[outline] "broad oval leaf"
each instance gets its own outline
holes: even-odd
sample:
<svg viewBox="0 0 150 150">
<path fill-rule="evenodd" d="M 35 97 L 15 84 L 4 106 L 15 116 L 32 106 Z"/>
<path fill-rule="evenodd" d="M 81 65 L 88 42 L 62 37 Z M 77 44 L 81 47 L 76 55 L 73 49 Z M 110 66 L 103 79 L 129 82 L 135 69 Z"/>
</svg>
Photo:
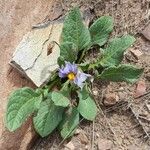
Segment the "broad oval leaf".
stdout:
<svg viewBox="0 0 150 150">
<path fill-rule="evenodd" d="M 58 125 L 62 119 L 62 114 L 64 110 L 63 107 L 59 107 L 54 105 L 51 101 L 52 100 L 48 99 L 44 101 L 41 104 L 41 106 L 38 111 L 37 116 L 36 115 L 33 119 L 34 126 L 37 132 L 43 137 L 44 137 L 50 134 Z"/>
<path fill-rule="evenodd" d="M 71 42 L 64 42 L 66 43 L 62 43 L 60 46 L 60 55 L 63 59 L 64 60 L 70 62 L 75 62 L 77 58 L 77 54 L 78 54 L 77 48 L 75 44 Z"/>
<path fill-rule="evenodd" d="M 79 98 L 84 100 L 88 98 L 89 96 L 89 90 L 87 84 L 81 89 L 83 90 L 80 90 L 79 94 L 78 92 Z"/>
<path fill-rule="evenodd" d="M 11 131 L 13 131 L 20 127 L 25 120 L 29 115 L 35 111 L 40 104 L 42 100 L 42 95 L 41 95 L 37 93 L 33 90 L 31 88 L 25 87 L 26 88 L 19 89 L 15 91 L 10 95 L 9 100 L 7 107 L 6 120 L 6 127 Z"/>
<path fill-rule="evenodd" d="M 61 38 L 62 36 L 62 42 L 70 42 L 74 43 L 77 47 L 78 51 L 83 49 L 88 46 L 91 41 L 91 39 L 89 31 L 85 26 L 82 21 L 81 15 L 79 9 L 79 8 L 75 7 L 77 8 L 72 9 L 69 13 L 65 19 L 63 28 Z"/>
<path fill-rule="evenodd" d="M 123 65 L 121 65 L 117 67 L 113 66 L 105 69 L 100 75 L 99 77 L 102 79 L 112 81 L 119 82 L 123 81 L 127 82 L 132 83 L 138 80 L 138 79 L 141 75 L 143 73 L 143 69 L 140 69 L 135 67 L 131 65 L 121 64 Z"/>
<path fill-rule="evenodd" d="M 81 95 L 79 95 L 79 99 L 78 110 L 81 115 L 86 119 L 91 121 L 95 119 L 97 113 L 97 109 L 96 105 L 94 101 L 91 97 L 88 97 L 88 98 L 84 100 Z"/>
<path fill-rule="evenodd" d="M 113 28 L 113 20 L 111 16 L 103 16 L 101 17 L 94 22 L 91 26 L 89 30 L 90 30 L 91 38 L 92 43 L 94 44 L 98 44 L 100 46 L 104 45 L 107 41 L 110 33 L 112 32 Z"/>
<path fill-rule="evenodd" d="M 69 99 L 62 94 L 58 92 L 54 92 L 56 91 L 52 92 L 51 97 L 52 100 L 56 106 L 58 106 L 67 107 L 70 103 Z"/>
<path fill-rule="evenodd" d="M 63 139 L 65 139 L 73 135 L 74 132 L 76 128 L 79 123 L 79 113 L 77 109 L 75 108 L 69 108 L 72 109 L 70 113 L 69 114 L 67 113 L 66 112 L 62 122 L 60 126 L 61 130 L 61 132 L 60 132 Z"/>
<path fill-rule="evenodd" d="M 104 50 L 103 56 L 99 63 L 101 65 L 104 67 L 115 66 L 115 65 L 119 65 L 123 58 L 124 51 L 128 48 L 135 42 L 135 38 L 134 37 L 129 35 L 124 35 L 126 36 L 122 36 L 121 38 L 116 38 L 114 39 L 109 43 L 107 48 L 105 49 Z"/>
</svg>

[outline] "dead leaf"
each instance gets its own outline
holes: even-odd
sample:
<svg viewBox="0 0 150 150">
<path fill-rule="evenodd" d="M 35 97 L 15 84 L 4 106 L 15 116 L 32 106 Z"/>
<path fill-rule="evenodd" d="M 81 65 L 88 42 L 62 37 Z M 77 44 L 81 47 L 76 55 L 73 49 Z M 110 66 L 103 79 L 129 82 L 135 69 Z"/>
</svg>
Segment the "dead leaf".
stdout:
<svg viewBox="0 0 150 150">
<path fill-rule="evenodd" d="M 99 139 L 97 140 L 98 150 L 112 150 L 113 144 L 113 142 L 107 139 Z"/>
<path fill-rule="evenodd" d="M 80 138 L 81 143 L 86 145 L 90 142 L 89 141 L 84 131 L 81 131 L 78 135 L 79 140 Z"/>
<path fill-rule="evenodd" d="M 143 34 L 146 39 L 150 40 L 150 23 L 141 33 Z"/>
<path fill-rule="evenodd" d="M 64 146 L 70 150 L 75 150 L 75 146 L 74 145 L 71 141 Z"/>
<path fill-rule="evenodd" d="M 49 43 L 49 44 L 47 48 L 47 56 L 51 54 L 55 44 L 56 43 L 53 42 Z"/>
<path fill-rule="evenodd" d="M 90 141 L 88 139 L 85 131 L 81 129 L 77 129 L 75 133 L 75 136 L 72 137 L 71 140 L 68 144 L 64 145 L 66 149 L 64 150 L 68 150 L 68 145 L 73 148 L 73 147 L 77 150 L 87 150 L 88 149 L 89 150 L 90 148 Z"/>
<path fill-rule="evenodd" d="M 143 53 L 141 51 L 132 49 L 130 51 L 136 59 L 140 59 L 139 58 Z"/>
<path fill-rule="evenodd" d="M 146 86 L 145 81 L 139 81 L 137 85 L 136 90 L 134 96 L 134 98 L 137 98 L 145 94 L 146 92 Z"/>
<path fill-rule="evenodd" d="M 108 93 L 106 94 L 105 94 L 103 103 L 104 103 L 105 106 L 111 106 L 115 104 L 119 101 L 119 98 L 117 94 L 115 93 Z"/>
</svg>

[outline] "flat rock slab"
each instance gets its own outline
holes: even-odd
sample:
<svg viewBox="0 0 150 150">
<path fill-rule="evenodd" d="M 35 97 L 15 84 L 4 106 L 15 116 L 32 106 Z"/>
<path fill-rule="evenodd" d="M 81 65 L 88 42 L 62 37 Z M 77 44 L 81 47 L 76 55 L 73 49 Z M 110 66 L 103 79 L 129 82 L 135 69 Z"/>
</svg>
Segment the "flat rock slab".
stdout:
<svg viewBox="0 0 150 150">
<path fill-rule="evenodd" d="M 59 46 L 55 43 L 59 44 L 61 32 L 62 31 L 63 23 L 58 23 L 56 24 L 50 24 L 48 27 L 39 29 L 34 29 L 30 32 L 25 35 L 20 43 L 17 47 L 14 53 L 11 61 L 10 64 L 17 69 L 34 83 L 37 87 L 41 87 L 43 85 L 48 82 L 50 76 L 52 71 L 56 70 L 58 68 L 57 59 L 60 55 L 60 53 Z"/>
</svg>

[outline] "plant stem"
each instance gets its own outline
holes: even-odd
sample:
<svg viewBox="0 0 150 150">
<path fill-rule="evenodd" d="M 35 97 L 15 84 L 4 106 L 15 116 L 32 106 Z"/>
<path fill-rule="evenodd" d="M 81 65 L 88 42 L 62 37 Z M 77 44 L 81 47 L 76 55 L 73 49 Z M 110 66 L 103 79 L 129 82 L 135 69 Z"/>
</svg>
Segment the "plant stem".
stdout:
<svg viewBox="0 0 150 150">
<path fill-rule="evenodd" d="M 57 78 L 54 78 L 48 86 L 49 91 L 52 89 L 59 80 L 58 76 L 55 77 Z"/>
<path fill-rule="evenodd" d="M 78 64 L 80 64 L 82 60 L 85 55 L 86 50 L 83 50 L 83 51 L 80 58 L 79 57 Z"/>
</svg>

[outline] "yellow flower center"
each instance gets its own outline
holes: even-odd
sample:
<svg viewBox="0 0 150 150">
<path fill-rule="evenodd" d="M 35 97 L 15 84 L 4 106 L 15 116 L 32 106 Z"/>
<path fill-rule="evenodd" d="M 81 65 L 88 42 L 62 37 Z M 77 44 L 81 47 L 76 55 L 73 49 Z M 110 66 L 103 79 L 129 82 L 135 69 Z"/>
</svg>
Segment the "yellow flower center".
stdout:
<svg viewBox="0 0 150 150">
<path fill-rule="evenodd" d="M 74 80 L 75 78 L 75 74 L 71 72 L 71 74 L 70 72 L 67 76 L 69 80 Z"/>
</svg>

